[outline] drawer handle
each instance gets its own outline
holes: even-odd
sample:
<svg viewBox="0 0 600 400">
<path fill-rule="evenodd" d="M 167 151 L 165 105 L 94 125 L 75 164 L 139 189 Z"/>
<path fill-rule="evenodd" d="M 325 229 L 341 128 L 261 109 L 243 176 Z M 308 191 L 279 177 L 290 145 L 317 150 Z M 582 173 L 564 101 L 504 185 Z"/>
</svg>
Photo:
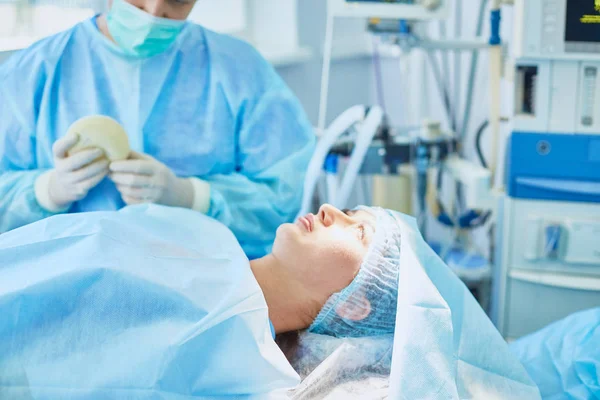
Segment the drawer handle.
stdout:
<svg viewBox="0 0 600 400">
<path fill-rule="evenodd" d="M 600 278 L 584 276 L 576 276 L 543 272 L 532 272 L 526 271 L 514 270 L 509 273 L 510 278 L 522 281 L 560 288 L 591 291 L 600 291 Z"/>
</svg>

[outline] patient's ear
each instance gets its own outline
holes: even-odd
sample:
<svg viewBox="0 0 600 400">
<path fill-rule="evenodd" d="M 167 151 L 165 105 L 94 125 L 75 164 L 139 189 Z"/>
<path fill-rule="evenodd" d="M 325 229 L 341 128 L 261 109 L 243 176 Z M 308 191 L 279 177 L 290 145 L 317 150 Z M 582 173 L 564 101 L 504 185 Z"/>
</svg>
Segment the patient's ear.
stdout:
<svg viewBox="0 0 600 400">
<path fill-rule="evenodd" d="M 371 305 L 368 299 L 362 295 L 357 299 L 356 304 L 350 304 L 346 303 L 339 305 L 336 309 L 336 313 L 342 318 L 353 321 L 360 321 L 366 318 L 370 314 L 371 310 Z"/>
</svg>

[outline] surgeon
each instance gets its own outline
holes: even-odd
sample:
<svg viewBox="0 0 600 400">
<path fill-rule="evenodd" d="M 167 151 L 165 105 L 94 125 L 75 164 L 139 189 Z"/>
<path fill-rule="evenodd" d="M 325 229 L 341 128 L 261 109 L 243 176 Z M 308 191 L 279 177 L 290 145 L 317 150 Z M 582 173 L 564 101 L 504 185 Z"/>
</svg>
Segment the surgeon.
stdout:
<svg viewBox="0 0 600 400">
<path fill-rule="evenodd" d="M 311 126 L 298 101 L 274 70 L 251 46 L 239 40 L 212 32 L 186 20 L 194 5 L 194 0 L 113 0 L 108 12 L 81 23 L 69 30 L 43 40 L 16 55 L 0 67 L 0 233 L 58 214 L 119 209 L 126 205 L 151 203 L 191 209 L 212 217 L 229 226 L 250 258 L 260 257 L 268 251 L 279 225 L 292 219 L 300 207 L 302 183 L 315 141 Z M 72 155 L 68 152 L 80 139 L 66 134 L 72 123 L 88 115 L 105 115 L 118 121 L 126 130 L 133 151 L 128 160 L 109 163 L 101 150 L 94 148 Z"/>
</svg>

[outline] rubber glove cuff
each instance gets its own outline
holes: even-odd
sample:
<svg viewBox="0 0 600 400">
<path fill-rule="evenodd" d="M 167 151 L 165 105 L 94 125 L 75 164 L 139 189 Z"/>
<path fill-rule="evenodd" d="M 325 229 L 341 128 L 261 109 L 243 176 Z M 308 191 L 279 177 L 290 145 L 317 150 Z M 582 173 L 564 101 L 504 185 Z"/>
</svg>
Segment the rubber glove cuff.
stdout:
<svg viewBox="0 0 600 400">
<path fill-rule="evenodd" d="M 210 206 L 210 184 L 207 182 L 198 178 L 188 178 L 192 185 L 194 194 L 193 197 L 192 209 L 196 211 L 200 212 L 204 214 L 208 213 Z"/>
<path fill-rule="evenodd" d="M 61 213 L 65 212 L 69 209 L 71 205 L 64 206 L 56 204 L 53 200 L 50 195 L 50 180 L 54 170 L 50 170 L 43 173 L 36 179 L 34 186 L 34 191 L 36 199 L 38 203 L 42 208 L 51 213 Z"/>
</svg>

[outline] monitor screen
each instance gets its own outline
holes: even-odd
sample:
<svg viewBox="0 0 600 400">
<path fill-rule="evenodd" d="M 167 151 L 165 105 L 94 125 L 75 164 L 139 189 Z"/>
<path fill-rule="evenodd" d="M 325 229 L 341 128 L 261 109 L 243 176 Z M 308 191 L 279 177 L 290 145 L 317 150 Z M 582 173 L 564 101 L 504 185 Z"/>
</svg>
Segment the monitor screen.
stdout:
<svg viewBox="0 0 600 400">
<path fill-rule="evenodd" d="M 383 3 L 388 3 L 403 4 L 414 5 L 415 1 L 416 0 L 346 0 L 347 2 L 352 3 L 370 2 Z"/>
<path fill-rule="evenodd" d="M 566 13 L 565 42 L 594 43 L 600 43 L 600 0 L 566 0 L 567 9 Z"/>
</svg>

